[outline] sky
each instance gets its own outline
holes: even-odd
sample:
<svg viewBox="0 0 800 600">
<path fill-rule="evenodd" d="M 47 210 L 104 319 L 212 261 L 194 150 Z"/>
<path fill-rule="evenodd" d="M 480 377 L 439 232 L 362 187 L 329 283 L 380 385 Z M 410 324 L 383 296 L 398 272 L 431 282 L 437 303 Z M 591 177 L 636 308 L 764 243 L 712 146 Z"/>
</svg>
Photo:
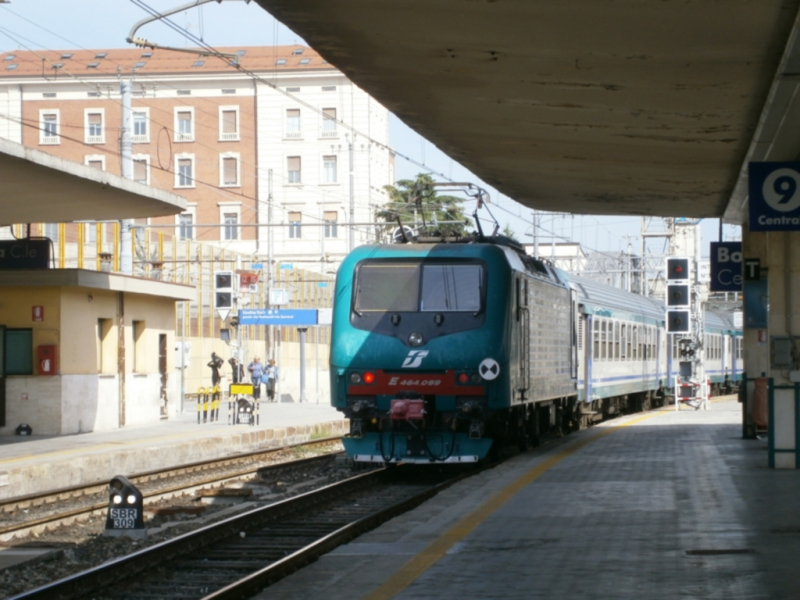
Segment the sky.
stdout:
<svg viewBox="0 0 800 600">
<path fill-rule="evenodd" d="M 185 0 L 10 0 L 10 4 L 0 0 L 0 51 L 23 49 L 118 48 L 130 47 L 125 40 L 133 25 L 148 15 L 142 4 L 161 12 L 189 2 Z M 280 23 L 255 3 L 242 0 L 222 0 L 176 14 L 171 18 L 175 23 L 212 46 L 304 44 L 304 40 Z M 457 181 L 468 181 L 486 189 L 490 195 L 492 212 L 502 228 L 508 225 L 522 243 L 532 241 L 531 210 L 503 195 L 446 155 L 393 116 L 390 120 L 390 144 L 398 153 L 396 164 L 396 179 L 411 179 L 424 170 L 419 164 L 426 165 L 432 172 Z M 586 249 L 604 251 L 624 250 L 631 244 L 635 253 L 639 248 L 640 217 L 561 215 L 546 214 L 541 217 L 539 237 L 541 243 L 579 241 Z M 136 34 L 161 45 L 194 46 L 187 38 L 159 21 L 142 27 Z M 719 220 L 706 218 L 701 224 L 703 239 L 703 255 L 708 255 L 708 242 L 719 239 Z M 739 239 L 739 227 L 724 226 L 724 239 Z"/>
</svg>

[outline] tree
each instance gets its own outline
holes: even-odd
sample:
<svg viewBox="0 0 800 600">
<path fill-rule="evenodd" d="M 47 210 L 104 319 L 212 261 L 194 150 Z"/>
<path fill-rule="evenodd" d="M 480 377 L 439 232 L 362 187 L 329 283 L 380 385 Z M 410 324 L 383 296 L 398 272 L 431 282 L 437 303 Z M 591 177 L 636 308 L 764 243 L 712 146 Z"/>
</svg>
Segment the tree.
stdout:
<svg viewBox="0 0 800 600">
<path fill-rule="evenodd" d="M 515 232 L 511 227 L 509 223 L 506 223 L 506 224 L 503 230 L 502 229 L 502 234 L 507 237 L 516 242 L 520 243 L 516 236 Z"/>
<path fill-rule="evenodd" d="M 390 201 L 377 212 L 378 219 L 384 221 L 386 230 L 390 230 L 397 226 L 398 216 L 403 224 L 416 228 L 426 227 L 428 232 L 437 231 L 444 235 L 467 235 L 472 222 L 464 211 L 462 204 L 464 198 L 437 194 L 432 175 L 422 173 L 414 180 L 399 180 L 395 186 L 389 185 L 384 187 L 390 197 Z M 442 221 L 457 221 L 457 223 L 442 223 Z"/>
</svg>

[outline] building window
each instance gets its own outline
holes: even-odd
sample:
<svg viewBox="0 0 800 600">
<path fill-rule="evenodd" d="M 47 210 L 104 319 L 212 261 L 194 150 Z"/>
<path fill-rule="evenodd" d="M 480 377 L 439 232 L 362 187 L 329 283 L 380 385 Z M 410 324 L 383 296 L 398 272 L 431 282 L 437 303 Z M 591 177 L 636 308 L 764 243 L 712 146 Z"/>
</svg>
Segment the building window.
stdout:
<svg viewBox="0 0 800 600">
<path fill-rule="evenodd" d="M 146 328 L 146 322 L 134 320 L 132 323 L 133 335 L 133 370 L 137 373 L 146 373 L 146 355 L 147 357 L 145 342 L 146 338 L 145 334 Z"/>
<path fill-rule="evenodd" d="M 324 177 L 323 182 L 328 184 L 337 183 L 337 156 L 323 156 L 323 165 Z"/>
<path fill-rule="evenodd" d="M 220 141 L 239 141 L 239 130 L 238 107 L 220 107 Z"/>
<path fill-rule="evenodd" d="M 291 139 L 300 139 L 301 137 L 300 109 L 288 109 L 286 112 L 286 133 L 285 137 Z"/>
<path fill-rule="evenodd" d="M 40 144 L 48 144 L 46 145 L 60 144 L 59 125 L 59 111 L 55 110 L 50 111 L 40 111 Z"/>
<path fill-rule="evenodd" d="M 133 180 L 140 183 L 149 184 L 149 166 L 147 158 L 133 158 Z"/>
<path fill-rule="evenodd" d="M 321 137 L 326 138 L 334 138 L 338 137 L 337 126 L 336 122 L 337 116 L 337 112 L 335 108 L 322 108 L 323 116 Z"/>
<path fill-rule="evenodd" d="M 148 125 L 149 117 L 149 111 L 143 110 L 141 111 L 133 111 L 133 130 L 132 143 L 149 143 L 149 129 Z"/>
<path fill-rule="evenodd" d="M 224 226 L 223 231 L 223 240 L 238 240 L 238 213 L 223 213 L 223 222 Z"/>
<path fill-rule="evenodd" d="M 33 346 L 32 329 L 7 329 L 5 333 L 5 344 L 4 348 L 5 364 L 5 371 L 6 375 L 33 375 Z"/>
<path fill-rule="evenodd" d="M 239 162 L 238 155 L 221 155 L 221 176 L 220 187 L 239 187 Z"/>
<path fill-rule="evenodd" d="M 183 188 L 190 187 L 195 187 L 195 184 L 193 174 L 194 158 L 192 157 L 180 156 L 176 158 L 176 174 L 175 187 Z"/>
<path fill-rule="evenodd" d="M 113 319 L 107 318 L 100 318 L 97 323 L 97 346 L 96 344 L 97 367 L 98 373 L 103 374 L 112 375 L 117 372 L 117 340 L 113 334 Z"/>
<path fill-rule="evenodd" d="M 86 143 L 93 144 L 98 144 L 105 143 L 104 136 L 104 115 L 102 110 L 87 110 L 85 113 Z"/>
<path fill-rule="evenodd" d="M 324 238 L 334 238 L 338 237 L 337 224 L 338 217 L 336 211 L 324 211 Z"/>
<path fill-rule="evenodd" d="M 175 142 L 190 142 L 194 141 L 193 113 L 193 109 L 182 109 L 180 110 L 176 110 L 175 125 Z"/>
<path fill-rule="evenodd" d="M 90 167 L 101 171 L 105 171 L 105 157 L 101 155 L 90 155 L 85 157 L 85 165 Z"/>
<path fill-rule="evenodd" d="M 301 212 L 288 212 L 289 230 L 289 238 L 301 238 Z"/>
<path fill-rule="evenodd" d="M 193 239 L 193 215 L 190 213 L 183 213 L 178 215 L 178 237 L 184 240 Z"/>
<path fill-rule="evenodd" d="M 288 176 L 287 180 L 289 184 L 297 184 L 301 183 L 301 157 L 287 157 L 287 166 Z"/>
</svg>

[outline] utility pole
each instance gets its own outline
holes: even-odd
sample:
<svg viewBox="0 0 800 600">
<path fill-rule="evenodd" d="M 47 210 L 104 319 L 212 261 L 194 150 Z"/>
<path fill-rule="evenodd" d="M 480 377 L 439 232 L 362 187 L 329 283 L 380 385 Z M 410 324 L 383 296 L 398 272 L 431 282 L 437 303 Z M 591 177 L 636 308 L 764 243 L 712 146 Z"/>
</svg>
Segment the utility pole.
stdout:
<svg viewBox="0 0 800 600">
<path fill-rule="evenodd" d="M 267 231 L 268 235 L 267 240 L 267 256 L 266 303 L 267 307 L 271 308 L 271 293 L 273 285 L 273 241 L 274 235 L 272 226 L 273 220 L 273 171 L 270 167 L 268 171 L 268 182 Z M 265 350 L 265 358 L 272 358 L 272 342 L 273 330 L 272 326 L 267 326 L 267 330 L 265 338 L 266 347 Z"/>
<path fill-rule="evenodd" d="M 349 153 L 349 243 L 348 250 L 353 251 L 355 242 L 354 237 L 354 227 L 355 219 L 354 214 L 355 210 L 354 187 L 354 148 L 355 134 L 347 134 Z"/>
<path fill-rule="evenodd" d="M 130 81 L 121 79 L 120 84 L 122 111 L 121 142 L 121 174 L 123 178 L 133 179 L 132 142 L 132 130 L 131 85 Z M 128 219 L 120 220 L 120 246 L 119 250 L 120 262 L 120 273 L 132 276 L 133 264 L 131 230 L 134 221 Z"/>
<path fill-rule="evenodd" d="M 538 260 L 539 259 L 538 242 L 538 230 L 537 215 L 536 211 L 532 211 L 532 234 L 533 242 L 534 258 Z"/>
</svg>

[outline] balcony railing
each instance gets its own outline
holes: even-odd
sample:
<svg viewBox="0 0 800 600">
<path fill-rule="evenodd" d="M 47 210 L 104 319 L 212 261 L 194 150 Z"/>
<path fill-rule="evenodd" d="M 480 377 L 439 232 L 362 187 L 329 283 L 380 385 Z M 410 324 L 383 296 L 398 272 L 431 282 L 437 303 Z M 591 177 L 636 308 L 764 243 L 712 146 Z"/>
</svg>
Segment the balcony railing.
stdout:
<svg viewBox="0 0 800 600">
<path fill-rule="evenodd" d="M 105 135 L 88 135 L 86 139 L 86 143 L 93 144 L 101 144 L 105 143 L 104 136 Z"/>
<path fill-rule="evenodd" d="M 322 138 L 328 138 L 326 139 L 334 138 L 338 138 L 339 134 L 338 130 L 334 129 L 335 130 L 322 130 L 320 136 Z"/>
<path fill-rule="evenodd" d="M 146 135 L 133 135 L 132 138 L 132 143 L 149 143 L 149 135 L 144 134 Z"/>
<path fill-rule="evenodd" d="M 239 133 L 237 132 L 222 132 L 220 138 L 221 141 L 238 141 L 239 139 Z"/>
<path fill-rule="evenodd" d="M 194 142 L 194 137 L 193 133 L 182 133 L 176 132 L 175 137 L 175 142 Z"/>
<path fill-rule="evenodd" d="M 285 133 L 285 139 L 302 139 L 302 132 L 298 131 L 289 131 Z"/>
</svg>

